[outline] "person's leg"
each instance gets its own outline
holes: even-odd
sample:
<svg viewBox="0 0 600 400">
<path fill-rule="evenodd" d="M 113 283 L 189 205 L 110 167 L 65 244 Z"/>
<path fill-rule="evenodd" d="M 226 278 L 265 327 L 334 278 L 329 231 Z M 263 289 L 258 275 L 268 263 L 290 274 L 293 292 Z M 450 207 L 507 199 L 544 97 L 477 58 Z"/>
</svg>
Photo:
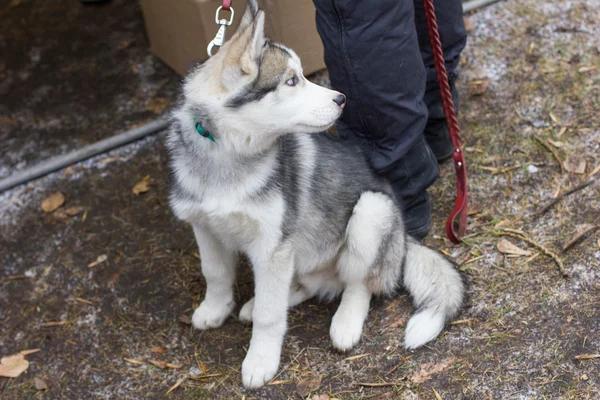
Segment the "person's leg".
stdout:
<svg viewBox="0 0 600 400">
<path fill-rule="evenodd" d="M 338 125 L 338 131 L 342 137 L 359 142 L 363 147 L 372 167 L 378 172 L 389 177 L 399 199 L 403 202 L 407 229 L 417 237 L 423 236 L 429 228 L 431 216 L 429 199 L 426 190 L 439 176 L 439 169 L 434 156 L 424 140 L 423 132 L 427 119 L 427 108 L 423 101 L 425 89 L 426 73 L 421 56 L 414 20 L 414 9 L 411 0 L 380 0 L 376 2 L 356 0 L 313 0 L 317 10 L 317 27 L 325 48 L 325 59 L 333 87 L 347 95 L 346 107 Z"/>
<path fill-rule="evenodd" d="M 427 141 L 439 161 L 449 158 L 452 154 L 453 149 L 450 141 L 438 85 L 422 0 L 414 0 L 415 20 L 421 54 L 426 70 L 427 83 L 424 99 L 429 111 L 429 117 L 424 132 Z M 466 44 L 467 37 L 464 25 L 461 0 L 434 0 L 434 3 L 446 68 L 448 73 L 455 109 L 458 113 L 459 99 L 455 84 L 455 80 L 457 76 L 457 68 L 460 61 L 460 55 Z"/>
</svg>

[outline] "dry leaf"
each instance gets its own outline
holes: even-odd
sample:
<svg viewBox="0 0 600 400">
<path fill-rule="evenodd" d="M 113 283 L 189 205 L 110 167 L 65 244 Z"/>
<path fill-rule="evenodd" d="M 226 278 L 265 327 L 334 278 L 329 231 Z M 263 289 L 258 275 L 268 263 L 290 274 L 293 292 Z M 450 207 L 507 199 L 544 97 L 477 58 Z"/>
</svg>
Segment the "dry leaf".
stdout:
<svg viewBox="0 0 600 400">
<path fill-rule="evenodd" d="M 600 228 L 600 225 L 588 224 L 580 224 L 582 225 L 577 225 L 575 230 L 566 244 L 562 250 L 562 252 L 565 252 L 581 239 L 585 236 L 591 232 L 595 231 L 596 229 Z"/>
<path fill-rule="evenodd" d="M 591 171 L 590 176 L 593 176 L 599 172 L 600 172 L 600 164 L 599 164 Z"/>
<path fill-rule="evenodd" d="M 431 379 L 433 375 L 438 374 L 442 372 L 451 366 L 455 359 L 453 358 L 449 358 L 437 364 L 424 364 L 419 371 L 413 372 L 409 377 L 410 380 L 415 383 L 423 383 Z"/>
<path fill-rule="evenodd" d="M 297 393 L 303 398 L 307 396 L 311 392 L 319 389 L 321 383 L 322 377 L 319 375 L 313 377 L 302 380 L 297 384 L 296 389 Z"/>
<path fill-rule="evenodd" d="M 463 19 L 466 32 L 468 33 L 472 31 L 474 27 L 474 24 L 472 19 L 466 16 L 463 16 Z"/>
<path fill-rule="evenodd" d="M 44 199 L 41 204 L 42 211 L 49 213 L 54 211 L 63 205 L 65 201 L 65 197 L 61 192 L 57 191 Z"/>
<path fill-rule="evenodd" d="M 179 321 L 184 324 L 186 325 L 190 325 L 192 324 L 191 320 L 192 319 L 188 316 L 183 315 L 179 317 Z"/>
<path fill-rule="evenodd" d="M 135 184 L 132 190 L 132 193 L 137 196 L 138 195 L 142 193 L 148 192 L 151 188 L 150 175 L 146 175 L 142 180 Z"/>
<path fill-rule="evenodd" d="M 161 369 L 165 369 L 167 367 L 166 362 L 157 360 L 151 360 L 151 359 L 147 361 Z"/>
<path fill-rule="evenodd" d="M 70 207 L 65 209 L 65 213 L 69 216 L 75 216 L 79 214 L 82 210 L 81 208 L 77 207 Z"/>
<path fill-rule="evenodd" d="M 519 256 L 528 256 L 532 254 L 530 251 L 521 249 L 512 243 L 508 239 L 503 238 L 498 241 L 497 247 L 500 252 L 504 254 L 507 254 Z"/>
<path fill-rule="evenodd" d="M 203 372 L 204 375 L 207 375 L 207 369 L 206 365 L 202 362 L 200 360 L 200 367 Z"/>
<path fill-rule="evenodd" d="M 469 88 L 468 92 L 470 96 L 478 96 L 482 95 L 487 92 L 489 85 L 492 80 L 488 78 L 488 79 L 469 82 Z"/>
<path fill-rule="evenodd" d="M 123 360 L 129 363 L 139 365 L 143 365 L 146 364 L 142 361 L 136 359 L 126 358 L 124 356 Z"/>
<path fill-rule="evenodd" d="M 600 354 L 584 354 L 580 355 L 577 355 L 575 358 L 578 360 L 588 360 L 593 359 L 600 358 Z"/>
<path fill-rule="evenodd" d="M 17 121 L 16 120 L 5 117 L 0 117 L 0 125 L 9 125 L 13 126 L 17 125 Z"/>
<path fill-rule="evenodd" d="M 166 108 L 168 103 L 166 99 L 161 97 L 151 99 L 148 104 L 146 106 L 146 110 L 150 111 L 157 115 L 162 113 L 165 109 Z"/>
<path fill-rule="evenodd" d="M 48 387 L 45 381 L 38 377 L 35 377 L 34 380 L 34 385 L 37 390 L 48 390 Z"/>
<path fill-rule="evenodd" d="M 437 400 L 442 400 L 442 399 L 441 395 L 437 392 L 435 388 L 432 388 L 432 389 Z"/>
<path fill-rule="evenodd" d="M 64 170 L 63 177 L 68 175 L 72 172 L 73 168 L 73 165 L 72 165 L 68 167 Z"/>
<path fill-rule="evenodd" d="M 22 353 L 12 355 L 0 358 L 0 376 L 10 378 L 15 378 L 21 375 L 28 368 L 29 364 L 25 357 Z"/>
<path fill-rule="evenodd" d="M 484 207 L 480 204 L 472 204 L 474 205 L 469 205 L 468 210 L 468 214 L 469 216 L 481 213 L 484 209 Z"/>
<path fill-rule="evenodd" d="M 91 268 L 96 266 L 106 261 L 107 260 L 107 256 L 104 254 L 99 256 L 98 256 L 96 260 L 88 265 L 88 268 Z"/>
<path fill-rule="evenodd" d="M 406 323 L 408 319 L 406 316 L 403 316 L 399 317 L 393 322 L 388 326 L 391 329 L 397 329 L 403 327 Z"/>
<path fill-rule="evenodd" d="M 580 156 L 571 154 L 573 155 L 568 155 L 563 164 L 566 171 L 573 173 L 580 174 L 584 174 L 586 167 L 586 160 Z"/>
<path fill-rule="evenodd" d="M 80 213 L 83 209 L 76 207 L 71 207 L 67 208 L 60 208 L 55 211 L 52 215 L 57 219 L 63 221 L 64 221 L 71 217 L 75 216 Z"/>
<path fill-rule="evenodd" d="M 597 242 L 598 246 L 599 250 L 600 248 L 600 237 Z"/>
<path fill-rule="evenodd" d="M 311 397 L 311 400 L 329 400 L 330 398 L 328 394 L 316 394 Z"/>
<path fill-rule="evenodd" d="M 166 363 L 166 367 L 173 369 L 178 369 L 182 367 L 182 365 L 169 363 Z"/>
<path fill-rule="evenodd" d="M 166 347 L 162 345 L 154 347 L 153 347 L 149 350 L 154 353 L 165 354 L 167 351 Z"/>
</svg>

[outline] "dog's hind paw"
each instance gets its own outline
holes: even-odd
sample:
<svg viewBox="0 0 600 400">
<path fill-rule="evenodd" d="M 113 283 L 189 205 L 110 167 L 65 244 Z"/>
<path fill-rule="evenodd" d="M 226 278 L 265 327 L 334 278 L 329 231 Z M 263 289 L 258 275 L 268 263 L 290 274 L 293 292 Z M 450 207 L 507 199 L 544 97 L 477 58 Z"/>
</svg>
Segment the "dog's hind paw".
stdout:
<svg viewBox="0 0 600 400">
<path fill-rule="evenodd" d="M 254 305 L 254 297 L 247 302 L 243 305 L 239 313 L 239 319 L 244 322 L 248 322 L 248 323 L 252 322 L 252 316 Z"/>
<path fill-rule="evenodd" d="M 259 352 L 253 351 L 252 346 L 243 362 L 242 367 L 242 380 L 245 387 L 252 389 L 261 387 L 271 380 L 275 375 L 279 366 L 279 360 L 280 354 L 269 350 Z"/>
<path fill-rule="evenodd" d="M 207 304 L 205 299 L 194 312 L 192 319 L 192 323 L 195 328 L 203 330 L 220 327 L 228 317 L 234 307 L 234 303 L 232 302 L 224 304 Z"/>
</svg>

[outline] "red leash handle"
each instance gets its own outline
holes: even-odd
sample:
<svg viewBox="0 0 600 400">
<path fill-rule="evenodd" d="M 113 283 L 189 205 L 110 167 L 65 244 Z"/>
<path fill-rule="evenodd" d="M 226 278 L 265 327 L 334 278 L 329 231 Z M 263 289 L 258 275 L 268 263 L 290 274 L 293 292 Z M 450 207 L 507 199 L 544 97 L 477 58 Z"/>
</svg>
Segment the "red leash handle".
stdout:
<svg viewBox="0 0 600 400">
<path fill-rule="evenodd" d="M 222 9 L 229 11 L 231 6 L 232 0 L 222 0 Z"/>
<path fill-rule="evenodd" d="M 440 89 L 444 112 L 446 119 L 452 144 L 454 148 L 453 155 L 453 159 L 456 172 L 457 186 L 457 195 L 454 208 L 451 213 L 446 222 L 446 232 L 450 240 L 455 243 L 460 243 L 461 239 L 466 233 L 468 209 L 468 191 L 466 167 L 461 144 L 461 138 L 460 131 L 454 107 L 444 60 L 442 47 L 440 39 L 433 0 L 423 0 L 425 14 L 438 82 Z"/>
</svg>

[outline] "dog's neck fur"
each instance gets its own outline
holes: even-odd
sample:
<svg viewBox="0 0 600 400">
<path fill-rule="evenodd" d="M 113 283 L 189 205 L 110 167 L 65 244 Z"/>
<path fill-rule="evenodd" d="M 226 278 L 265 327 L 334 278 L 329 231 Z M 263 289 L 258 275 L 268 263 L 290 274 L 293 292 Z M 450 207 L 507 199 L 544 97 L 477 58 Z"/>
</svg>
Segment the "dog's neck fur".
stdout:
<svg viewBox="0 0 600 400">
<path fill-rule="evenodd" d="M 212 153 L 220 153 L 214 155 L 219 157 L 240 158 L 252 158 L 257 157 L 273 148 L 277 142 L 277 138 L 283 135 L 266 134 L 257 130 L 241 121 L 237 120 L 234 112 L 229 113 L 221 108 L 221 114 L 212 114 L 203 105 L 186 100 L 186 104 L 194 104 L 184 108 L 176 117 L 182 125 L 190 127 L 188 134 L 190 144 L 207 151 L 206 157 Z M 195 128 L 197 122 L 215 138 L 215 143 L 198 134 Z"/>
<path fill-rule="evenodd" d="M 195 121 L 198 116 L 189 108 L 183 108 L 176 112 L 173 117 L 179 123 L 181 139 L 185 146 L 176 148 L 174 156 L 185 161 L 196 177 L 201 180 L 206 187 L 228 185 L 237 185 L 244 181 L 248 176 L 256 173 L 268 175 L 268 171 L 279 151 L 279 141 L 275 138 L 268 141 L 263 139 L 250 141 L 250 143 L 246 143 L 246 139 L 238 140 L 253 134 L 232 129 L 227 131 L 219 130 L 212 117 L 202 118 L 198 120 L 216 138 L 214 142 L 198 134 L 195 128 Z"/>
</svg>

